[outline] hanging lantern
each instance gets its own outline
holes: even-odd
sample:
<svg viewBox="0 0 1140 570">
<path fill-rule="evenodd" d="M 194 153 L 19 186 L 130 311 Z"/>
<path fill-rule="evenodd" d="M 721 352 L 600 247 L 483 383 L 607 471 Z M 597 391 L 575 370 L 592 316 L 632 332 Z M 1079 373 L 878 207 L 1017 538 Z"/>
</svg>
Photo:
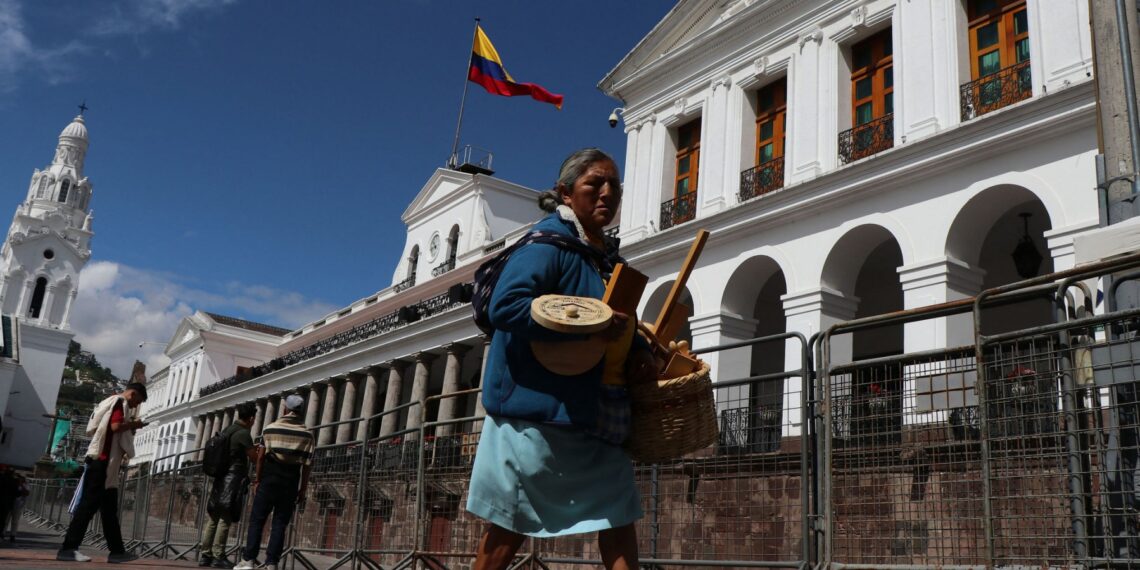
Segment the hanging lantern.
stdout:
<svg viewBox="0 0 1140 570">
<path fill-rule="evenodd" d="M 1027 212 L 1018 214 L 1023 220 L 1023 235 L 1012 253 L 1012 258 L 1018 275 L 1025 280 L 1037 276 L 1043 259 L 1028 231 L 1028 221 L 1032 214 Z"/>
</svg>

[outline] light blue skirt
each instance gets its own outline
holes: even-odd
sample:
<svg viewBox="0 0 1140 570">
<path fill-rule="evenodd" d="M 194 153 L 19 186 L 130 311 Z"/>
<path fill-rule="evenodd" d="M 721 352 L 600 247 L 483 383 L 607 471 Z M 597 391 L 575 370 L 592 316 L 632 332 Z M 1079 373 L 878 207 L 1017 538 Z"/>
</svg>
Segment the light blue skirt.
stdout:
<svg viewBox="0 0 1140 570">
<path fill-rule="evenodd" d="M 592 532 L 629 525 L 642 516 L 639 493 L 635 485 L 632 461 L 622 449 L 577 430 L 522 420 L 487 416 L 474 462 L 466 509 L 475 515 L 503 528 L 532 537 L 550 537 Z"/>
</svg>

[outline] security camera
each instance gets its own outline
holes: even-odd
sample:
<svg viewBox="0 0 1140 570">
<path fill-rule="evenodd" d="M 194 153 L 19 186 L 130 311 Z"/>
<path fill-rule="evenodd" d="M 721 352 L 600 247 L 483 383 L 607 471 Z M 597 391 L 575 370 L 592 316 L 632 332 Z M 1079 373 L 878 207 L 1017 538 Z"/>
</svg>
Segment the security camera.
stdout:
<svg viewBox="0 0 1140 570">
<path fill-rule="evenodd" d="M 141 342 L 138 344 L 138 348 L 143 348 L 144 344 L 144 342 Z"/>
<path fill-rule="evenodd" d="M 608 122 L 611 128 L 615 128 L 619 120 L 618 113 L 620 112 L 624 112 L 624 109 L 620 107 L 614 109 L 611 113 L 608 118 Z"/>
</svg>

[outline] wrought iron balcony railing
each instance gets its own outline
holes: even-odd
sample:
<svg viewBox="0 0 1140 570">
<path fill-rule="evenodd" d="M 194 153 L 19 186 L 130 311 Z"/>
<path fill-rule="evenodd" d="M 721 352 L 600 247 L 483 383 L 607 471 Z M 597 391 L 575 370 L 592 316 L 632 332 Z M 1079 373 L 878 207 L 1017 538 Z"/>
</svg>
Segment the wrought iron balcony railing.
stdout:
<svg viewBox="0 0 1140 570">
<path fill-rule="evenodd" d="M 394 292 L 398 293 L 410 288 L 415 285 L 416 280 L 414 274 L 403 281 L 396 284 L 393 288 Z"/>
<path fill-rule="evenodd" d="M 695 218 L 697 193 L 695 192 L 689 192 L 674 199 L 665 202 L 661 204 L 660 229 L 664 230 L 674 226 L 691 220 Z"/>
<path fill-rule="evenodd" d="M 450 271 L 455 268 L 456 262 L 454 258 L 450 259 L 432 269 L 432 276 L 438 276 Z"/>
<path fill-rule="evenodd" d="M 742 172 L 739 194 L 739 201 L 743 202 L 750 199 L 782 188 L 784 184 L 784 157 L 779 157 Z"/>
<path fill-rule="evenodd" d="M 999 109 L 1031 97 L 1032 93 L 1032 83 L 1030 61 L 1026 60 L 960 86 L 961 121 L 966 121 L 989 112 Z"/>
<path fill-rule="evenodd" d="M 893 147 L 893 114 L 888 114 L 879 118 L 840 133 L 838 139 L 840 163 L 846 164 L 875 154 Z"/>
</svg>

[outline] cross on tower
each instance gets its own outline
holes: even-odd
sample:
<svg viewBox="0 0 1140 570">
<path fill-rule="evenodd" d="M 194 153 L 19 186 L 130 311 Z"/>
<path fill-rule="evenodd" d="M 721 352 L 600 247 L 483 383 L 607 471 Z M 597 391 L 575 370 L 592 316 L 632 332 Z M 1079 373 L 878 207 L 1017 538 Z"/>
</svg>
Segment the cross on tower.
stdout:
<svg viewBox="0 0 1140 570">
<path fill-rule="evenodd" d="M 83 101 L 78 107 L 80 111 L 80 116 L 82 116 L 88 108 L 85 103 L 85 101 Z"/>
</svg>

